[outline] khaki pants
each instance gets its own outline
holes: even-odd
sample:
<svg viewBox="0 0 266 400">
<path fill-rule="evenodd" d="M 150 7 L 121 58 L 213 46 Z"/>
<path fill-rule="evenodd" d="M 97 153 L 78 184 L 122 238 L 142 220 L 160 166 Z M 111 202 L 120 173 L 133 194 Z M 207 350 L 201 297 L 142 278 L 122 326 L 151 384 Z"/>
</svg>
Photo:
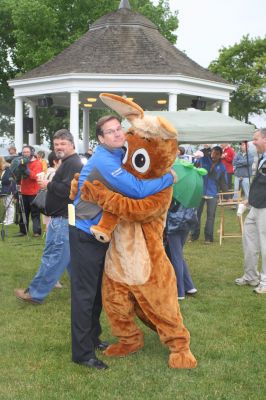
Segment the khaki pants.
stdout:
<svg viewBox="0 0 266 400">
<path fill-rule="evenodd" d="M 266 208 L 259 209 L 252 207 L 250 211 L 245 220 L 244 226 L 243 239 L 244 261 L 244 278 L 247 280 L 255 280 L 260 279 L 260 283 L 264 286 L 266 286 Z M 262 263 L 261 274 L 259 274 L 258 265 L 259 255 L 261 255 Z"/>
</svg>

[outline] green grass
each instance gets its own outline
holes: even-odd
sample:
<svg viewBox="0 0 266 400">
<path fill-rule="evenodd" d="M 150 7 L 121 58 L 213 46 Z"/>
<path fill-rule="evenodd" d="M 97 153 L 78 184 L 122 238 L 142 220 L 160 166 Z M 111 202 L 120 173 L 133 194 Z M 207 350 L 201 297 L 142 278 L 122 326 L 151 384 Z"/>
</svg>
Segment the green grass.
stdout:
<svg viewBox="0 0 266 400">
<path fill-rule="evenodd" d="M 166 400 L 170 399 L 211 400 L 253 400 L 264 399 L 266 394 L 265 371 L 266 338 L 265 333 L 265 295 L 255 295 L 250 287 L 238 287 L 233 283 L 235 278 L 241 276 L 243 259 L 240 239 L 225 239 L 220 247 L 217 241 L 208 247 L 203 244 L 203 237 L 197 242 L 187 244 L 185 250 L 187 259 L 198 293 L 195 297 L 188 298 L 180 304 L 185 323 L 191 334 L 191 348 L 198 360 L 198 368 L 194 370 L 172 370 L 167 367 L 168 349 L 161 345 L 156 334 L 143 327 L 145 334 L 145 348 L 137 354 L 125 358 L 115 359 L 100 356 L 111 367 L 105 371 L 93 371 L 71 363 L 70 322 L 70 294 L 68 278 L 65 274 L 62 280 L 65 287 L 61 290 L 54 289 L 42 306 L 34 306 L 21 303 L 13 296 L 14 287 L 26 287 L 38 267 L 44 241 L 40 238 L 13 238 L 12 234 L 18 231 L 18 227 L 12 226 L 5 241 L 0 241 L 0 259 L 1 271 L 0 298 L 1 302 L 0 315 L 0 399 L 10 400 L 71 399 L 101 399 L 128 400 L 143 399 Z M 110 330 L 103 313 L 102 318 L 103 338 L 112 341 Z M 237 230 L 233 210 L 228 210 L 228 228 Z"/>
</svg>

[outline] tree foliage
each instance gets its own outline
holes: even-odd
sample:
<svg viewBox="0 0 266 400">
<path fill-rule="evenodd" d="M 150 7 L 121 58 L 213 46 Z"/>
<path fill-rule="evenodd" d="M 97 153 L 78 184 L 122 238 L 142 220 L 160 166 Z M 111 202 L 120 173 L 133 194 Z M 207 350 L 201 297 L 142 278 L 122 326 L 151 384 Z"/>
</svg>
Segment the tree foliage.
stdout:
<svg viewBox="0 0 266 400">
<path fill-rule="evenodd" d="M 7 81 L 36 67 L 51 59 L 84 34 L 93 22 L 109 12 L 117 10 L 120 0 L 22 0 L 0 0 L 0 81 L 1 85 L 0 92 L 0 133 L 12 133 L 13 127 L 10 121 L 14 113 L 13 91 L 8 86 Z M 174 44 L 177 38 L 174 33 L 178 26 L 177 12 L 171 13 L 168 0 L 159 0 L 157 5 L 153 4 L 151 0 L 129 0 L 132 9 L 144 15 L 156 24 L 162 34 Z M 51 128 L 58 123 L 53 121 L 51 124 Z M 42 117 L 40 122 L 40 129 L 42 127 Z"/>
<path fill-rule="evenodd" d="M 219 58 L 211 63 L 209 68 L 212 72 L 217 73 L 230 82 L 236 85 L 236 89 L 233 93 L 230 106 L 230 114 L 240 120 L 244 120 L 248 123 L 248 118 L 250 114 L 261 114 L 266 112 L 266 38 L 258 38 L 252 39 L 248 35 L 243 37 L 239 43 L 227 48 L 222 48 L 219 52 Z"/>
</svg>

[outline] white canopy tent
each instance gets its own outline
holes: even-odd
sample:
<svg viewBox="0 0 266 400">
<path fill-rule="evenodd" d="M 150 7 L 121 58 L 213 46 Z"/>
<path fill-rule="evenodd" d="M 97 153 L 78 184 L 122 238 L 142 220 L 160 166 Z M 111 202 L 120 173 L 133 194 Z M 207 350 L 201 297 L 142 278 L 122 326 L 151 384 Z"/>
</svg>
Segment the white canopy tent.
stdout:
<svg viewBox="0 0 266 400">
<path fill-rule="evenodd" d="M 178 130 L 179 136 L 179 142 L 182 143 L 196 144 L 205 143 L 234 143 L 246 140 L 248 141 L 252 140 L 254 130 L 254 126 L 247 124 L 215 111 L 201 111 L 192 109 L 194 110 L 182 110 L 174 112 L 162 111 L 145 111 L 145 114 L 165 117 Z"/>
</svg>

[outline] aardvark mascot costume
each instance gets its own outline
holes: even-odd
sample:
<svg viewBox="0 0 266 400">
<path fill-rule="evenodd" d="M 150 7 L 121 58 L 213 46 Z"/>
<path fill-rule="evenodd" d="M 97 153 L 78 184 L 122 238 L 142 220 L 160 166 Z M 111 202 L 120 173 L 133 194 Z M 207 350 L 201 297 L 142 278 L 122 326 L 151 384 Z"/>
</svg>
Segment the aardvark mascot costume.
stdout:
<svg viewBox="0 0 266 400">
<path fill-rule="evenodd" d="M 125 356 L 141 349 L 144 345 L 143 333 L 135 322 L 136 314 L 150 326 L 156 329 L 162 343 L 169 347 L 170 352 L 168 365 L 172 368 L 196 368 L 197 362 L 190 350 L 190 335 L 184 325 L 179 306 L 175 273 L 165 252 L 163 244 L 163 233 L 166 216 L 172 197 L 172 187 L 141 200 L 130 199 L 108 189 L 98 181 L 91 182 L 85 181 L 82 191 L 82 199 L 98 204 L 104 211 L 99 224 L 91 229 L 97 239 L 103 241 L 111 240 L 106 257 L 102 288 L 103 305 L 112 328 L 112 332 L 118 339 L 118 343 L 112 344 L 103 353 L 108 356 Z M 127 151 L 123 160 L 124 166 L 129 172 L 141 179 L 148 179 L 162 176 L 169 171 L 176 157 L 177 149 L 177 132 L 163 117 L 145 116 L 143 110 L 133 102 L 113 94 L 100 94 L 101 99 L 104 103 L 128 120 L 131 125 L 127 132 Z"/>
</svg>

